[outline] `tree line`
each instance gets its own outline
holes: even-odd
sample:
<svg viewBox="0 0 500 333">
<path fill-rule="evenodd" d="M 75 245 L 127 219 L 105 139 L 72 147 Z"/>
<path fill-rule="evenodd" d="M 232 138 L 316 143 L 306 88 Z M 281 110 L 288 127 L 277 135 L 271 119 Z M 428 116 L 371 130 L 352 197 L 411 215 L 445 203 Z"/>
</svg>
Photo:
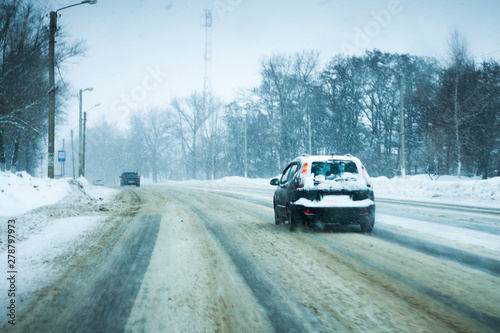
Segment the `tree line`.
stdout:
<svg viewBox="0 0 500 333">
<path fill-rule="evenodd" d="M 373 176 L 396 176 L 400 169 L 400 120 L 404 121 L 406 166 L 407 174 L 418 174 L 479 176 L 486 178 L 500 175 L 500 65 L 493 60 L 476 63 L 468 53 L 465 43 L 457 32 L 450 36 L 450 62 L 443 66 L 436 59 L 372 50 L 361 56 L 336 55 L 321 69 L 318 53 L 306 51 L 294 54 L 276 54 L 261 60 L 260 85 L 241 92 L 230 103 L 224 103 L 211 92 L 195 92 L 184 98 L 174 98 L 168 106 L 136 112 L 131 118 L 129 131 L 120 131 L 105 120 L 89 131 L 90 150 L 89 171 L 93 177 L 106 177 L 98 170 L 112 170 L 112 178 L 124 170 L 136 170 L 156 181 L 171 179 L 211 179 L 229 176 L 272 177 L 279 173 L 288 162 L 300 154 L 351 154 L 360 158 Z M 104 135 L 114 137 L 108 145 L 102 145 Z M 404 115 L 401 120 L 401 95 L 403 93 Z M 108 155 L 109 162 L 101 160 Z"/>
<path fill-rule="evenodd" d="M 262 59 L 260 65 L 260 83 L 251 89 L 240 91 L 231 101 L 224 101 L 211 91 L 195 92 L 186 97 L 174 97 L 166 106 L 133 111 L 127 130 L 120 129 L 105 119 L 87 131 L 86 176 L 113 182 L 122 171 L 137 171 L 155 181 L 170 179 L 212 179 L 228 176 L 271 177 L 279 173 L 290 160 L 301 154 L 350 154 L 360 157 L 372 175 L 392 177 L 399 174 L 401 157 L 400 124 L 404 124 L 406 168 L 408 174 L 430 173 L 489 177 L 500 176 L 500 66 L 494 59 L 477 63 L 469 53 L 465 42 L 458 32 L 453 32 L 449 39 L 449 60 L 444 64 L 432 58 L 372 50 L 358 56 L 339 54 L 334 56 L 325 64 L 320 63 L 318 52 L 306 51 L 293 54 L 275 54 Z M 48 40 L 46 12 L 23 0 L 7 0 L 0 2 L 0 170 L 25 170 L 33 175 L 46 156 L 48 116 Z M 68 96 L 59 70 L 64 61 L 83 52 L 82 42 L 65 43 L 65 36 L 58 30 L 56 48 L 56 71 L 58 78 L 57 118 L 59 124 L 64 120 L 63 105 Z M 405 106 L 401 117 L 401 100 Z"/>
<path fill-rule="evenodd" d="M 35 174 L 35 170 L 47 154 L 48 114 L 48 93 L 50 89 L 48 81 L 48 36 L 46 15 L 47 11 L 35 6 L 31 2 L 22 0 L 1 0 L 0 5 L 0 171 L 10 170 L 14 172 L 18 170 L 25 170 L 31 174 Z M 83 42 L 66 43 L 64 35 L 61 30 L 56 33 L 57 40 L 56 49 L 56 73 L 60 73 L 60 67 L 67 60 L 83 52 Z M 64 119 L 64 114 L 61 110 L 67 97 L 67 91 L 61 88 L 63 84 L 60 78 L 56 84 L 58 98 L 56 112 L 56 118 L 59 125 Z"/>
</svg>

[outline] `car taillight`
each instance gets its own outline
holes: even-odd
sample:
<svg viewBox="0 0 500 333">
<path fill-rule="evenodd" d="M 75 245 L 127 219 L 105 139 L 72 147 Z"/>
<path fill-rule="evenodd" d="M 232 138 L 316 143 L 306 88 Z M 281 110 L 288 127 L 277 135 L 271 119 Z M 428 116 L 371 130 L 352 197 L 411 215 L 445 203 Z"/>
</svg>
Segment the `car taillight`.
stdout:
<svg viewBox="0 0 500 333">
<path fill-rule="evenodd" d="M 297 183 L 297 187 L 299 188 L 303 188 L 304 186 L 304 179 L 303 179 L 307 172 L 308 165 L 309 164 L 305 163 L 302 169 L 300 176 L 298 178 Z"/>
<path fill-rule="evenodd" d="M 304 212 L 305 215 L 314 215 L 314 212 L 312 210 L 308 209 L 307 208 Z"/>
<path fill-rule="evenodd" d="M 125 176 L 123 176 L 123 179 L 125 179 Z"/>
<path fill-rule="evenodd" d="M 371 184 L 369 182 L 369 176 L 364 166 L 361 166 L 362 170 L 363 177 L 365 178 L 367 187 L 370 188 L 371 188 Z"/>
<path fill-rule="evenodd" d="M 305 175 L 307 172 L 308 165 L 309 164 L 305 163 L 301 172 L 302 175 Z"/>
<path fill-rule="evenodd" d="M 137 178 L 139 179 L 140 177 L 138 174 Z"/>
</svg>

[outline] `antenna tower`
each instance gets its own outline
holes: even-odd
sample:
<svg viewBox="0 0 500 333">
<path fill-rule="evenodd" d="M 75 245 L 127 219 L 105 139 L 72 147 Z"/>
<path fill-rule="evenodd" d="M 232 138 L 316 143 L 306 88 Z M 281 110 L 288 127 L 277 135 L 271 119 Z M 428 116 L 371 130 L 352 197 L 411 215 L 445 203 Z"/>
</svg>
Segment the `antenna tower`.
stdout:
<svg viewBox="0 0 500 333">
<path fill-rule="evenodd" d="M 206 7 L 205 11 L 205 15 L 201 17 L 201 24 L 205 29 L 206 36 L 205 37 L 205 46 L 204 63 L 205 61 L 204 73 L 203 96 L 206 97 L 207 92 L 211 89 L 209 73 L 209 62 L 211 61 L 212 57 L 211 33 L 212 21 L 212 14 L 210 9 Z"/>
</svg>

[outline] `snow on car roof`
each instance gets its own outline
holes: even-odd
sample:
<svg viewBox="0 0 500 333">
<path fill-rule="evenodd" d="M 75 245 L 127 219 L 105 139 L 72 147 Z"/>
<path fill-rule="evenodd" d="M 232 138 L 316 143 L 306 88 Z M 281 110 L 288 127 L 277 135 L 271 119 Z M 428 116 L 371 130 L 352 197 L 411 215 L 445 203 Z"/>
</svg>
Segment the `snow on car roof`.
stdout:
<svg viewBox="0 0 500 333">
<path fill-rule="evenodd" d="M 311 163 L 314 162 L 325 162 L 329 160 L 349 160 L 354 162 L 359 166 L 361 163 L 359 159 L 358 158 L 351 155 L 303 155 L 298 157 L 294 160 L 298 161 Z"/>
</svg>

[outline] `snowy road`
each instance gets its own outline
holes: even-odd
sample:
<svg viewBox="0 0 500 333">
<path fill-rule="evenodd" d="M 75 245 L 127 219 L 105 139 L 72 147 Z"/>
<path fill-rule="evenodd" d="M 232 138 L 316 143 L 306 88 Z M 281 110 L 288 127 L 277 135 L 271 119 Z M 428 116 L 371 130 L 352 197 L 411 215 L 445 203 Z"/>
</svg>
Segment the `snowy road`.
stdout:
<svg viewBox="0 0 500 333">
<path fill-rule="evenodd" d="M 321 331 L 378 332 L 496 332 L 500 326 L 500 220 L 498 211 L 464 211 L 449 207 L 414 206 L 388 201 L 377 203 L 377 221 L 372 235 L 361 234 L 357 229 L 320 231 L 301 230 L 291 234 L 286 227 L 275 225 L 271 206 L 272 190 L 243 188 L 216 190 L 161 185 L 137 189 L 123 189 L 123 205 L 129 205 L 133 199 L 141 203 L 140 209 L 120 214 L 108 220 L 108 230 L 98 237 L 89 238 L 86 249 L 79 255 L 78 265 L 71 265 L 62 278 L 39 294 L 19 319 L 21 329 L 36 331 L 53 331 L 240 332 L 316 332 Z"/>
</svg>

